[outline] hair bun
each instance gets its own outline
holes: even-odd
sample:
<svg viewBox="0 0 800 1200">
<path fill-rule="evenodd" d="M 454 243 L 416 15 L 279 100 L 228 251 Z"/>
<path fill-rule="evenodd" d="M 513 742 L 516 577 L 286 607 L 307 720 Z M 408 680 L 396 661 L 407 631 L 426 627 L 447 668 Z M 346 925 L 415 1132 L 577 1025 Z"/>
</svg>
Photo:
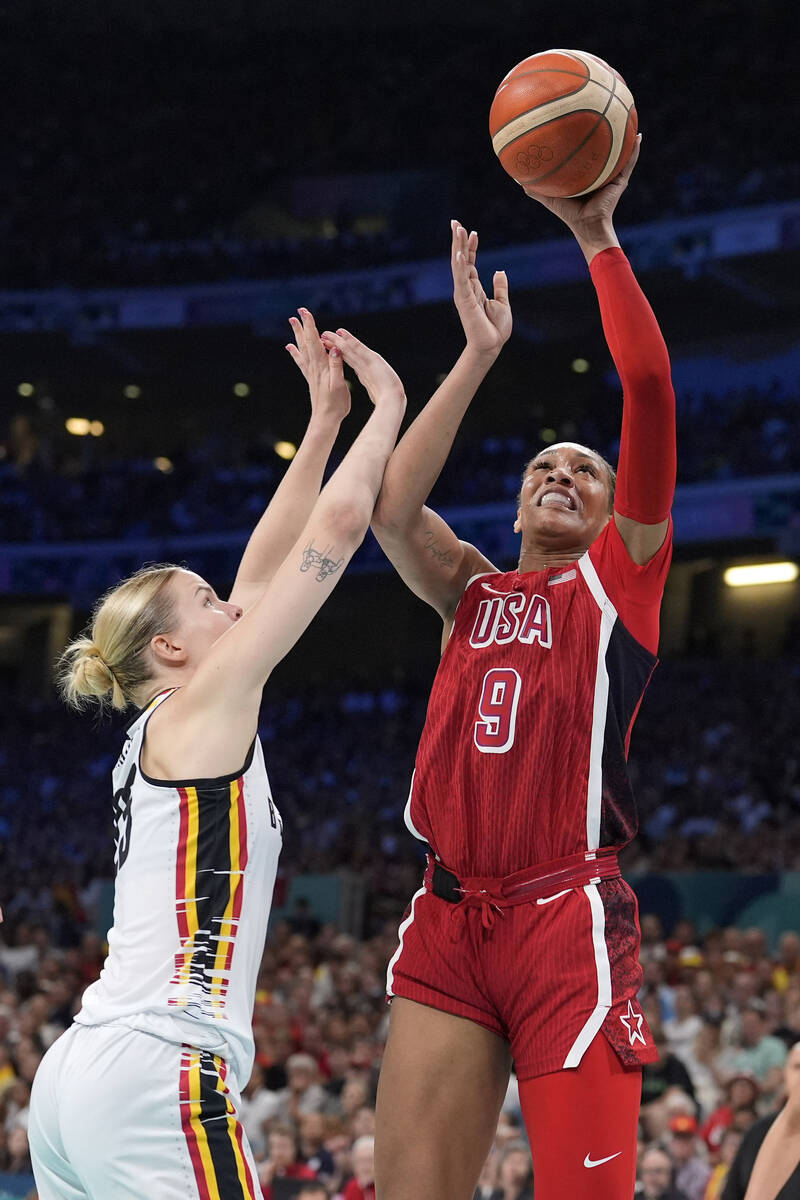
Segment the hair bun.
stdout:
<svg viewBox="0 0 800 1200">
<path fill-rule="evenodd" d="M 93 645 L 77 655 L 73 665 L 73 677 L 76 688 L 82 695 L 105 696 L 114 689 L 114 677 L 112 672 L 97 649 Z"/>
<path fill-rule="evenodd" d="M 91 698 L 102 700 L 111 699 L 113 704 L 120 690 L 118 682 L 96 645 L 89 638 L 80 638 L 69 647 L 62 661 L 65 669 L 62 678 L 62 691 L 66 699 L 76 707 L 82 707 L 82 703 Z"/>
</svg>

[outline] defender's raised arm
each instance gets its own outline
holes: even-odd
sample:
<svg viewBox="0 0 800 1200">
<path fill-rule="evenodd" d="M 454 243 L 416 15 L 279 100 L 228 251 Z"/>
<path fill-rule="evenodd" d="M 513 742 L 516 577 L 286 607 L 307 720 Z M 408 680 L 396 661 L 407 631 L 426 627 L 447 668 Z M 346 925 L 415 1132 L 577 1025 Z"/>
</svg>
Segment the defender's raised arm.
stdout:
<svg viewBox="0 0 800 1200">
<path fill-rule="evenodd" d="M 390 459 L 372 522 L 375 536 L 407 585 L 447 619 L 455 607 L 468 578 L 477 571 L 493 567 L 473 546 L 459 540 L 443 519 L 424 504 L 442 469 L 466 410 L 510 334 L 512 323 L 505 272 L 495 272 L 492 298 L 486 297 L 475 266 L 479 238 L 454 221 L 452 227 L 451 261 L 456 305 L 466 337 L 466 346 L 450 373 L 406 432 Z"/>
</svg>

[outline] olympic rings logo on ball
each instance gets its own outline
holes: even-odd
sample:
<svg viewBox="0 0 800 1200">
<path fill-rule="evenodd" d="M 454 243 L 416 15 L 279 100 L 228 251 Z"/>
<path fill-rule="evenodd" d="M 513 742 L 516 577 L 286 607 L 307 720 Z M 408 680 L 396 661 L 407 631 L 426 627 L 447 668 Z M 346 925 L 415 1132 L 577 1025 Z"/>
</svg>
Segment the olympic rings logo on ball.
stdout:
<svg viewBox="0 0 800 1200">
<path fill-rule="evenodd" d="M 518 169 L 526 171 L 535 171 L 553 159 L 553 151 L 551 147 L 531 143 L 524 149 L 520 149 L 515 156 L 515 162 Z"/>
</svg>

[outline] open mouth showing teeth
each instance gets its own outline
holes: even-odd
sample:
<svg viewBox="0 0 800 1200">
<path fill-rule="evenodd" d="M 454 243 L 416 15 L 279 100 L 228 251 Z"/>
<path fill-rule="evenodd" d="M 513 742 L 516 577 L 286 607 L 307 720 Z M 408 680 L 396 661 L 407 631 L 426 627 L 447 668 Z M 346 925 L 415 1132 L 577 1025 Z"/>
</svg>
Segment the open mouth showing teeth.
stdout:
<svg viewBox="0 0 800 1200">
<path fill-rule="evenodd" d="M 548 492 L 543 495 L 539 502 L 540 507 L 558 506 L 570 510 L 575 510 L 575 504 L 571 497 L 560 492 Z"/>
</svg>

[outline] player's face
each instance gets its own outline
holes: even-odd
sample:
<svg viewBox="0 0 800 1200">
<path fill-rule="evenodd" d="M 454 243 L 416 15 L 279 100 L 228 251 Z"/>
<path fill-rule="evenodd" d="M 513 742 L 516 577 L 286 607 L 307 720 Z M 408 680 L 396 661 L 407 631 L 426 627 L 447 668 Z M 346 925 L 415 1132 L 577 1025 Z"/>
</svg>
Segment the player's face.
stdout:
<svg viewBox="0 0 800 1200">
<path fill-rule="evenodd" d="M 516 527 L 526 537 L 570 548 L 578 543 L 588 545 L 597 537 L 609 519 L 610 482 L 607 469 L 598 455 L 587 448 L 574 443 L 560 443 L 539 453 L 528 466 L 522 486 Z"/>
<path fill-rule="evenodd" d="M 212 587 L 201 577 L 190 571 L 181 571 L 171 580 L 178 618 L 177 633 L 189 658 L 195 662 L 199 661 L 218 638 L 242 616 L 242 609 L 219 598 Z"/>
</svg>

